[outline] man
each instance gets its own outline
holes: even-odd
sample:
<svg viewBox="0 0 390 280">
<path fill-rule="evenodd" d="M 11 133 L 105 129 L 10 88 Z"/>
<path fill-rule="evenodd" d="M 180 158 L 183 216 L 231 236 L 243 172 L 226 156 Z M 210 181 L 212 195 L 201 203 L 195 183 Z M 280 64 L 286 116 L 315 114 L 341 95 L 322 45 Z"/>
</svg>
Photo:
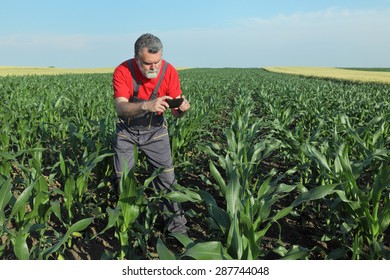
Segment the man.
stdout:
<svg viewBox="0 0 390 280">
<path fill-rule="evenodd" d="M 153 181 L 153 186 L 159 190 L 168 191 L 175 182 L 175 177 L 171 153 L 170 142 L 164 114 L 169 108 L 168 101 L 178 98 L 183 98 L 183 102 L 170 110 L 174 117 L 183 117 L 190 107 L 189 103 L 182 94 L 178 74 L 175 68 L 162 58 L 163 47 L 160 39 L 151 34 L 144 34 L 136 40 L 134 47 L 134 58 L 124 62 L 115 69 L 113 76 L 113 82 L 115 105 L 118 117 L 114 147 L 115 154 L 114 159 L 114 165 L 118 182 L 119 182 L 125 165 L 130 169 L 134 167 L 134 144 L 144 152 L 152 170 L 163 168 L 163 172 Z M 163 210 L 173 213 L 173 217 L 167 228 L 169 232 L 178 232 L 186 234 L 186 220 L 179 204 L 165 201 L 163 205 Z"/>
</svg>

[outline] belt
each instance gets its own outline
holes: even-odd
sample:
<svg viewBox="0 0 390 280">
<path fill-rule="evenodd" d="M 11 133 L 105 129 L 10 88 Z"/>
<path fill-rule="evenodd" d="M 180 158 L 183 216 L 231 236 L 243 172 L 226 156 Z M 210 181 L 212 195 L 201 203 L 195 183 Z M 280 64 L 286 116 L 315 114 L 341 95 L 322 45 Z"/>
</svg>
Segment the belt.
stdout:
<svg viewBox="0 0 390 280">
<path fill-rule="evenodd" d="M 164 118 L 162 114 L 160 115 L 156 113 L 153 113 L 150 112 L 138 117 L 129 118 L 119 117 L 118 121 L 124 124 L 129 127 L 136 129 L 149 129 L 153 126 L 154 127 L 160 126 L 164 124 Z"/>
</svg>

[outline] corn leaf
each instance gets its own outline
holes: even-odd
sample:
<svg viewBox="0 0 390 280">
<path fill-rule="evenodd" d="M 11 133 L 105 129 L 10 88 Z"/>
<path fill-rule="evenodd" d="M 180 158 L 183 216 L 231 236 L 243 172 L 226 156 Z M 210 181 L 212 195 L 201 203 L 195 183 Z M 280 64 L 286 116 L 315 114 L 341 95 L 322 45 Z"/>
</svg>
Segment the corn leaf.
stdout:
<svg viewBox="0 0 390 280">
<path fill-rule="evenodd" d="M 20 260 L 29 260 L 29 255 L 30 255 L 28 246 L 26 240 L 28 236 L 28 234 L 25 234 L 21 231 L 19 231 L 16 236 L 15 240 L 14 249 L 15 256 Z"/>
<path fill-rule="evenodd" d="M 50 255 L 58 250 L 68 239 L 75 232 L 79 232 L 84 230 L 92 223 L 93 219 L 94 218 L 86 218 L 77 222 L 70 227 L 65 234 L 60 240 L 58 243 L 51 247 L 47 249 L 43 250 L 42 254 L 44 259 L 47 259 Z"/>
<path fill-rule="evenodd" d="M 176 258 L 175 254 L 170 251 L 162 241 L 159 237 L 158 239 L 156 249 L 160 260 L 176 260 Z"/>
<path fill-rule="evenodd" d="M 185 254 L 184 252 L 183 256 L 190 257 L 196 260 L 228 260 L 232 259 L 220 242 L 214 241 L 208 241 L 210 242 L 197 243 L 190 247 L 186 249 Z"/>
</svg>

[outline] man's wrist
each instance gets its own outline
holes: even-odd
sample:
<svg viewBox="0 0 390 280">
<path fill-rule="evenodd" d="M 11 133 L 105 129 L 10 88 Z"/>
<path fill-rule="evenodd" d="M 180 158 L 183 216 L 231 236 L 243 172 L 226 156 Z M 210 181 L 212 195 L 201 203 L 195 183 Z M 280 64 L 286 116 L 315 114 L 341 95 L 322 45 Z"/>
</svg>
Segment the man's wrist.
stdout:
<svg viewBox="0 0 390 280">
<path fill-rule="evenodd" d="M 142 101 L 141 110 L 144 111 L 148 111 L 146 101 L 144 101 L 143 103 Z"/>
</svg>

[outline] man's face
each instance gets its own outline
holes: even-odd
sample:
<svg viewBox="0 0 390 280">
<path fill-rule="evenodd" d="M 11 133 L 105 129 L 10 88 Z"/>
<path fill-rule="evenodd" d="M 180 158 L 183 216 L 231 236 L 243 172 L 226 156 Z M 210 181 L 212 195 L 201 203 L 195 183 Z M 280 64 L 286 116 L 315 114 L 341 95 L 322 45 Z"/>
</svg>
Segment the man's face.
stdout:
<svg viewBox="0 0 390 280">
<path fill-rule="evenodd" d="M 143 48 L 141 56 L 136 59 L 139 68 L 143 74 L 143 75 L 149 79 L 152 79 L 157 77 L 159 73 L 162 63 L 162 50 L 157 53 L 153 54 L 148 52 L 147 48 Z"/>
</svg>

